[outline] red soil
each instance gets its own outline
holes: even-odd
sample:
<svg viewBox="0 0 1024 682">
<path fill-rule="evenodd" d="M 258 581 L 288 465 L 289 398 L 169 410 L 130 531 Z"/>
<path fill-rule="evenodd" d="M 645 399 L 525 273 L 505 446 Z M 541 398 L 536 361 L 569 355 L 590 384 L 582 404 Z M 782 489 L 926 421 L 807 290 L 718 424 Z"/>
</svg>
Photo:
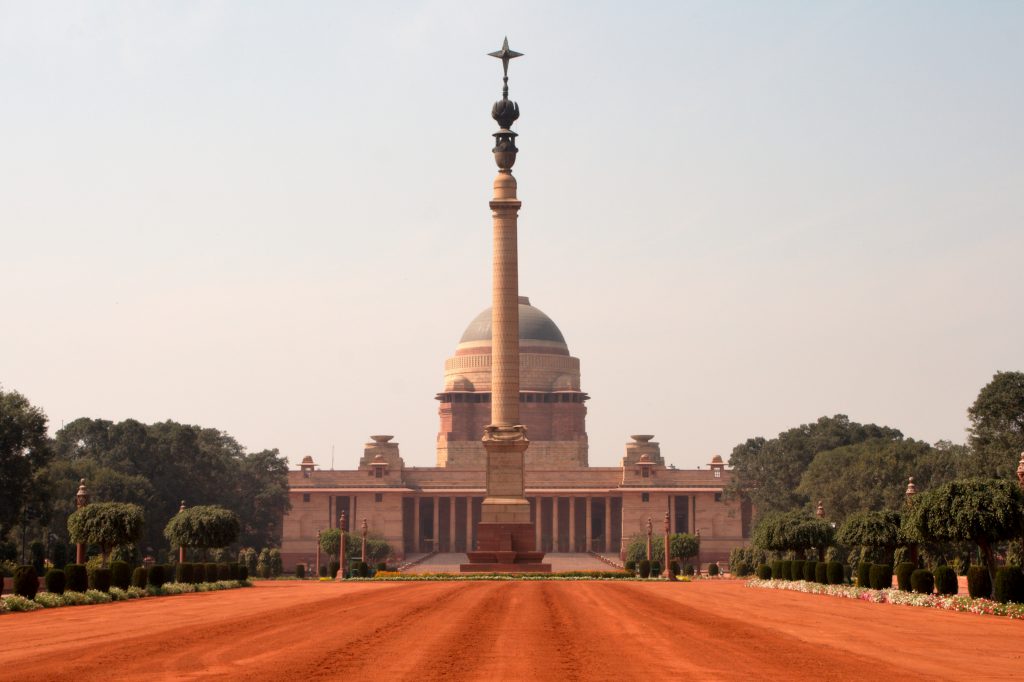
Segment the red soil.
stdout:
<svg viewBox="0 0 1024 682">
<path fill-rule="evenodd" d="M 255 680 L 360 679 L 573 679 L 624 680 L 680 674 L 689 679 L 925 679 L 1008 678 L 1024 676 L 1024 621 L 747 588 L 737 581 L 708 581 L 688 584 L 589 582 L 258 583 L 254 589 L 184 595 L 0 616 L 0 679 L 39 680 L 177 679 L 198 677 Z"/>
</svg>

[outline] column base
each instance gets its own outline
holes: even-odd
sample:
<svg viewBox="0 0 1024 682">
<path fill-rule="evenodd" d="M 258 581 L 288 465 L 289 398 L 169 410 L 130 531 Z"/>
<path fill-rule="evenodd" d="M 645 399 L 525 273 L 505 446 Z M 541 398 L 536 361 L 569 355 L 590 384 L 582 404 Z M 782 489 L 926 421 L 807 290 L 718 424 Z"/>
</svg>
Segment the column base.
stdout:
<svg viewBox="0 0 1024 682">
<path fill-rule="evenodd" d="M 467 552 L 469 563 L 460 565 L 460 572 L 466 573 L 479 572 L 551 572 L 551 564 L 541 563 L 545 553 L 541 551 L 535 551 L 535 529 L 533 524 L 528 522 L 521 523 L 482 522 L 477 525 L 477 551 Z M 527 515 L 529 507 L 526 503 Z"/>
</svg>

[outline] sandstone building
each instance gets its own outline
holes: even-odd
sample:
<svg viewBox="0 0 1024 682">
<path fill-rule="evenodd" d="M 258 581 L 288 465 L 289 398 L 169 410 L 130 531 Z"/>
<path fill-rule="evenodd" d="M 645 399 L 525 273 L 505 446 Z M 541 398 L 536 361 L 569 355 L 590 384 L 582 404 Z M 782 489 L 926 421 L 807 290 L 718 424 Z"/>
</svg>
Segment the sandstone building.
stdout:
<svg viewBox="0 0 1024 682">
<path fill-rule="evenodd" d="M 572 356 L 559 327 L 525 297 L 520 299 L 521 414 L 531 439 L 527 453 L 526 487 L 539 548 L 547 552 L 596 552 L 616 555 L 632 535 L 645 532 L 647 519 L 652 517 L 658 530 L 667 510 L 674 531 L 701 534 L 701 563 L 725 560 L 731 548 L 744 543 L 749 531 L 750 509 L 723 495 L 732 475 L 718 455 L 704 469 L 684 470 L 667 466 L 658 443 L 649 435 L 632 436 L 618 467 L 589 467 L 585 423 L 587 394 L 581 390 L 580 360 Z M 366 518 L 370 531 L 385 536 L 398 556 L 431 551 L 464 552 L 473 547 L 485 490 L 484 451 L 480 436 L 490 417 L 490 309 L 481 312 L 467 327 L 452 357 L 445 362 L 443 390 L 435 396 L 440 404 L 436 467 L 407 467 L 390 435 L 372 435 L 355 470 L 323 470 L 309 456 L 289 477 L 291 511 L 284 517 L 282 553 L 287 568 L 314 560 L 317 530 L 337 527 L 342 509 L 354 529 Z"/>
</svg>

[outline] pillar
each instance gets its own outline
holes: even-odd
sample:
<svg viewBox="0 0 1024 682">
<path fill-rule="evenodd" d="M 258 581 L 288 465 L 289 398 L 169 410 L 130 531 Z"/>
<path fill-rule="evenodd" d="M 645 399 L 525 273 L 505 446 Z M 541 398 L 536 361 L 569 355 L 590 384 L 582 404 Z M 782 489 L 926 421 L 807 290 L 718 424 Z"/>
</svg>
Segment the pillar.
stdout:
<svg viewBox="0 0 1024 682">
<path fill-rule="evenodd" d="M 575 524 L 576 516 L 575 512 L 576 506 L 576 496 L 569 496 L 569 531 L 568 548 L 570 552 L 576 552 L 576 529 Z"/>
<path fill-rule="evenodd" d="M 552 499 L 552 551 L 557 552 L 559 551 L 559 511 L 558 506 L 559 498 L 555 495 Z"/>
<path fill-rule="evenodd" d="M 473 541 L 472 537 L 473 523 L 473 497 L 469 495 L 466 499 L 466 551 L 473 551 Z"/>
<path fill-rule="evenodd" d="M 612 553 L 611 526 L 611 496 L 605 496 L 605 548 L 604 547 L 605 553 Z M 618 550 L 616 549 L 615 553 L 618 554 Z"/>
<path fill-rule="evenodd" d="M 439 503 L 440 497 L 436 495 L 433 499 L 433 551 L 440 551 L 439 540 L 440 517 L 439 516 Z"/>
<path fill-rule="evenodd" d="M 449 513 L 450 517 L 449 522 L 449 552 L 456 552 L 456 530 L 457 526 L 456 521 L 456 497 L 453 496 L 449 498 Z"/>
<path fill-rule="evenodd" d="M 586 498 L 585 517 L 585 549 L 588 553 L 592 551 L 592 528 L 593 524 L 592 519 L 592 505 L 593 499 L 589 494 Z"/>
<path fill-rule="evenodd" d="M 414 496 L 413 531 L 413 551 L 418 553 L 422 551 L 422 547 L 420 537 L 420 505 L 421 501 L 419 496 Z"/>
<path fill-rule="evenodd" d="M 542 512 L 543 506 L 541 497 L 535 497 L 534 500 L 535 510 L 534 514 L 535 526 L 535 547 L 538 551 L 541 549 L 542 537 Z"/>
</svg>

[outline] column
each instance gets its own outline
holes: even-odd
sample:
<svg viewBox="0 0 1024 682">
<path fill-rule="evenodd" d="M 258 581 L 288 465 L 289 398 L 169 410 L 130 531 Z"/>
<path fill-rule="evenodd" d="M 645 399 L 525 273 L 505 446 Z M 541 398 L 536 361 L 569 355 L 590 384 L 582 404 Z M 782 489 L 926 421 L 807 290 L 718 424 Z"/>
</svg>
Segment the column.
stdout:
<svg viewBox="0 0 1024 682">
<path fill-rule="evenodd" d="M 542 536 L 542 497 L 535 497 L 534 500 L 535 511 L 534 515 L 535 523 L 535 551 L 541 551 Z"/>
<path fill-rule="evenodd" d="M 453 495 L 449 500 L 450 519 L 449 520 L 449 552 L 456 552 L 456 499 Z"/>
<path fill-rule="evenodd" d="M 592 504 L 593 498 L 588 495 L 586 499 L 585 548 L 587 552 L 592 552 Z"/>
<path fill-rule="evenodd" d="M 472 523 L 473 499 L 471 495 L 466 498 L 466 551 L 473 551 L 472 539 L 473 521 Z"/>
<path fill-rule="evenodd" d="M 556 495 L 552 500 L 552 552 L 559 552 L 559 514 L 558 503 L 559 499 Z"/>
<path fill-rule="evenodd" d="M 612 554 L 611 539 L 611 497 L 605 496 L 605 526 L 604 530 L 605 536 L 605 546 L 604 550 L 606 554 Z"/>
<path fill-rule="evenodd" d="M 576 504 L 576 500 L 575 496 L 569 496 L 569 533 L 568 548 L 570 552 L 576 552 L 576 533 L 575 522 L 576 516 L 575 512 Z"/>
<path fill-rule="evenodd" d="M 439 504 L 440 496 L 433 496 L 433 551 L 440 551 L 439 542 L 439 529 L 440 525 L 439 508 Z"/>
<path fill-rule="evenodd" d="M 414 496 L 413 531 L 413 552 L 417 553 L 421 552 L 420 531 L 420 500 L 419 496 Z"/>
</svg>

